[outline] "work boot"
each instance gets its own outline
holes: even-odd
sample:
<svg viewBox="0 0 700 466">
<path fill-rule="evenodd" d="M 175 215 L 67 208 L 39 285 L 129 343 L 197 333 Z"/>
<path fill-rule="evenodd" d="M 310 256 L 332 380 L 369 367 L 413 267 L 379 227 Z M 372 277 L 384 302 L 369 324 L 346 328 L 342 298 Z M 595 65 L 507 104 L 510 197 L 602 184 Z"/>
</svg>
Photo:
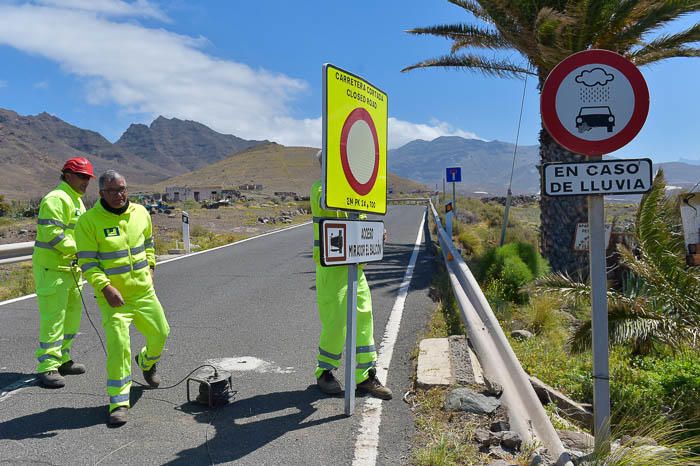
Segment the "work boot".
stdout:
<svg viewBox="0 0 700 466">
<path fill-rule="evenodd" d="M 322 392 L 329 395 L 334 395 L 339 394 L 343 391 L 338 381 L 334 376 L 330 370 L 324 370 L 321 375 L 317 380 L 317 384 Z"/>
<path fill-rule="evenodd" d="M 61 365 L 58 369 L 59 374 L 64 375 L 62 376 L 69 375 L 78 375 L 86 373 L 86 368 L 84 364 L 75 363 L 71 359 Z"/>
<path fill-rule="evenodd" d="M 151 388 L 156 388 L 160 385 L 161 381 L 160 377 L 157 373 L 156 364 L 152 364 L 154 365 L 148 370 L 142 369 L 143 376 L 146 381 Z M 138 366 L 141 367 L 141 366 L 138 360 L 138 355 L 136 355 L 135 359 Z"/>
<path fill-rule="evenodd" d="M 43 372 L 38 374 L 38 378 L 41 385 L 46 388 L 61 388 L 65 386 L 65 380 L 59 372 L 58 370 L 49 370 L 51 371 Z"/>
<path fill-rule="evenodd" d="M 123 425 L 127 422 L 127 418 L 128 408 L 124 406 L 120 406 L 111 411 L 109 415 L 108 424 L 109 427 L 118 427 Z"/>
<path fill-rule="evenodd" d="M 376 369 L 370 369 L 368 379 L 358 384 L 357 383 L 357 388 L 360 392 L 364 392 L 368 393 L 373 396 L 384 400 L 388 400 L 392 399 L 392 393 L 390 389 L 381 384 L 379 380 L 376 376 Z"/>
</svg>

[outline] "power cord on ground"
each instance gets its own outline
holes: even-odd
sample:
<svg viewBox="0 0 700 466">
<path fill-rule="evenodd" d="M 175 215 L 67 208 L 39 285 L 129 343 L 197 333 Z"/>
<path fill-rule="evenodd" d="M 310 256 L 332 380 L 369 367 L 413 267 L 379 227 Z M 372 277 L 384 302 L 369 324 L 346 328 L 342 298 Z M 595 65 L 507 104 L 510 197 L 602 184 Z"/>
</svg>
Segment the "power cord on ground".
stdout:
<svg viewBox="0 0 700 466">
<path fill-rule="evenodd" d="M 186 380 L 197 371 L 205 367 L 211 367 L 214 371 L 214 376 L 218 378 L 218 368 L 210 364 L 203 364 L 194 369 L 178 382 L 172 385 L 164 387 L 153 387 L 135 380 L 131 381 L 140 386 L 153 390 L 165 390 L 174 388 L 178 386 Z M 106 347 L 100 333 L 92 320 L 87 308 L 82 291 L 82 288 L 79 283 L 74 270 L 71 274 L 79 292 L 84 311 L 92 327 L 97 335 L 104 353 L 107 357 Z"/>
</svg>

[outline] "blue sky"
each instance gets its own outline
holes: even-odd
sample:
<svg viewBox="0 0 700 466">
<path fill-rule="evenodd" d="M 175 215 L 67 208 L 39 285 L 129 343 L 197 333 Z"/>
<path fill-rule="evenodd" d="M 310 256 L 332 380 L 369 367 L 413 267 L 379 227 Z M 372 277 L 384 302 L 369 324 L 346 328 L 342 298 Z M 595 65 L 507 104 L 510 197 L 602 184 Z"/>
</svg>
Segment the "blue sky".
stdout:
<svg viewBox="0 0 700 466">
<path fill-rule="evenodd" d="M 51 113 L 77 126 L 95 130 L 114 142 L 132 122 L 149 123 L 158 115 L 199 121 L 219 131 L 250 139 L 269 139 L 288 145 L 321 146 L 321 65 L 327 61 L 364 77 L 389 94 L 389 147 L 397 147 L 416 138 L 430 140 L 442 134 L 514 142 L 523 81 L 487 77 L 477 73 L 434 69 L 400 73 L 401 68 L 427 58 L 449 53 L 449 41 L 436 38 L 411 36 L 403 31 L 412 27 L 469 21 L 468 15 L 445 0 L 358 0 L 351 2 L 308 0 L 300 2 L 268 1 L 184 1 L 60 0 L 0 1 L 0 106 L 22 114 Z M 638 137 L 615 155 L 630 157 L 650 157 L 656 161 L 687 159 L 700 161 L 700 146 L 695 139 L 700 132 L 698 79 L 700 75 L 700 59 L 674 59 L 642 69 L 650 90 L 651 104 L 648 121 Z M 540 127 L 539 96 L 533 81 L 528 81 L 520 144 L 536 144 Z M 674 31 L 700 20 L 698 13 L 674 25 Z"/>
</svg>

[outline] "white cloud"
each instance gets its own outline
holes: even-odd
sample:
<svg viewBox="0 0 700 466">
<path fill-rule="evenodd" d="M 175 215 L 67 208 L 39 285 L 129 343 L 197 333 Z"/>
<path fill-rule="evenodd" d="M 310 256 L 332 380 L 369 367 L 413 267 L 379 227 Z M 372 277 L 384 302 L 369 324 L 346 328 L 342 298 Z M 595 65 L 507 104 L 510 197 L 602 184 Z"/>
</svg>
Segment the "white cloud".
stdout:
<svg viewBox="0 0 700 466">
<path fill-rule="evenodd" d="M 430 141 L 441 136 L 457 136 L 469 139 L 482 139 L 472 132 L 467 132 L 453 127 L 447 123 L 435 120 L 433 120 L 428 124 L 418 124 L 404 121 L 393 118 L 389 118 L 389 124 L 388 145 L 390 149 L 399 147 L 413 140 L 420 139 Z"/>
<path fill-rule="evenodd" d="M 156 6 L 151 4 L 146 0 L 137 0 L 134 2 L 129 2 L 118 0 L 35 0 L 35 3 L 42 5 L 64 9 L 77 10 L 116 17 L 135 17 L 152 18 L 163 21 L 169 21 L 168 17 Z"/>
<path fill-rule="evenodd" d="M 33 87 L 37 89 L 46 89 L 50 86 L 49 85 L 48 81 L 47 81 L 43 80 L 45 81 L 40 81 L 33 84 Z"/>
<path fill-rule="evenodd" d="M 0 88 L 4 88 L 8 86 L 8 82 L 3 80 L 0 80 Z"/>
<path fill-rule="evenodd" d="M 293 101 L 307 93 L 308 85 L 305 81 L 263 69 L 255 69 L 245 64 L 220 59 L 206 54 L 203 49 L 208 43 L 204 37 L 195 38 L 159 29 L 147 28 L 136 23 L 110 20 L 107 16 L 141 16 L 158 17 L 158 10 L 145 1 L 130 3 L 117 0 L 36 0 L 42 4 L 0 5 L 0 43 L 55 61 L 67 72 L 83 79 L 86 85 L 86 101 L 94 105 L 115 103 L 124 111 L 131 114 L 172 117 L 198 121 L 216 130 L 248 139 L 268 139 L 287 145 L 321 146 L 321 118 L 297 119 L 291 117 Z M 430 140 L 443 135 L 454 135 L 471 138 L 476 135 L 452 127 L 445 122 L 433 121 L 428 124 L 417 124 L 389 118 L 389 147 L 394 148 L 418 138 Z"/>
</svg>

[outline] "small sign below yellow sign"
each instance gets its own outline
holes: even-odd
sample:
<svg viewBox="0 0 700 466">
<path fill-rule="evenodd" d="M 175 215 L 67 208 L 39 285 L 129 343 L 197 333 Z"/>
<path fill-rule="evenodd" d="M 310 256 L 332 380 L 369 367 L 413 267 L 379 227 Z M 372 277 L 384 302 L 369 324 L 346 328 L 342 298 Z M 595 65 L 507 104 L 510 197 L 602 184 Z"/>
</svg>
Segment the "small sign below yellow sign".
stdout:
<svg viewBox="0 0 700 466">
<path fill-rule="evenodd" d="M 322 219 L 320 223 L 320 240 L 321 262 L 323 266 L 342 265 L 364 263 L 383 260 L 384 241 L 383 239 L 384 229 L 383 221 L 369 220 Z"/>
<path fill-rule="evenodd" d="M 387 139 L 388 95 L 362 78 L 330 64 L 324 64 L 323 69 L 323 192 L 322 201 L 325 208 L 349 211 L 386 214 L 387 183 L 386 179 L 387 165 Z"/>
</svg>

